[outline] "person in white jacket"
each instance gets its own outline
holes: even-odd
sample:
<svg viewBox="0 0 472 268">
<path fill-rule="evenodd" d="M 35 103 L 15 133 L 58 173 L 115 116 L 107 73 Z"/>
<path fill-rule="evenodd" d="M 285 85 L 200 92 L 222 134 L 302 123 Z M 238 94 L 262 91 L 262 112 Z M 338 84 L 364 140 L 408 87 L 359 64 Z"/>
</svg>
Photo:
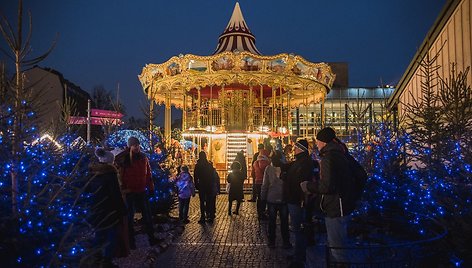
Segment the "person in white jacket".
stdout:
<svg viewBox="0 0 472 268">
<path fill-rule="evenodd" d="M 288 208 L 285 197 L 284 190 L 284 183 L 281 177 L 282 153 L 276 150 L 271 159 L 271 164 L 267 166 L 264 172 L 263 181 L 261 189 L 261 199 L 267 202 L 269 215 L 268 224 L 268 248 L 275 248 L 276 234 L 276 225 L 277 213 L 279 214 L 280 222 L 280 229 L 283 242 L 283 247 L 287 249 L 291 248 L 292 246 L 289 240 L 288 212 Z"/>
</svg>

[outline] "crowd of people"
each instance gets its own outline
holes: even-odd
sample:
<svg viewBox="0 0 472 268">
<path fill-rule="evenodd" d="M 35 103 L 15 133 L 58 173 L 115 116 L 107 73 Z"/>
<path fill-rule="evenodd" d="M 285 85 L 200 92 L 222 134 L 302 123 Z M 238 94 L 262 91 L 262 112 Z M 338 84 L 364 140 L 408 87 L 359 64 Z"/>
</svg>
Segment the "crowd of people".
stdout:
<svg viewBox="0 0 472 268">
<path fill-rule="evenodd" d="M 316 146 L 309 146 L 308 140 L 300 139 L 292 145 L 271 147 L 270 143 L 258 145 L 258 151 L 253 155 L 251 163 L 251 176 L 248 178 L 248 169 L 244 151 L 239 152 L 231 165 L 226 178 L 228 197 L 228 208 L 227 213 L 229 217 L 239 215 L 241 205 L 244 200 L 243 183 L 252 177 L 253 181 L 253 194 L 250 200 L 256 202 L 257 216 L 260 221 L 267 222 L 268 248 L 276 248 L 276 221 L 280 218 L 280 232 L 284 249 L 294 248 L 294 254 L 290 256 L 292 267 L 303 267 L 306 260 L 306 247 L 314 244 L 313 216 L 317 212 L 323 214 L 327 232 L 327 242 L 329 247 L 340 248 L 347 246 L 347 224 L 356 205 L 349 190 L 353 187 L 347 158 L 348 154 L 347 147 L 337 138 L 334 130 L 328 127 L 319 131 L 316 137 Z M 98 243 L 107 245 L 101 253 L 101 260 L 105 267 L 112 267 L 111 258 L 116 255 L 121 244 L 128 244 L 131 249 L 136 247 L 133 227 L 135 210 L 139 209 L 142 213 L 143 224 L 151 246 L 156 243 L 148 199 L 148 193 L 154 190 L 148 158 L 140 151 L 139 140 L 131 136 L 126 150 L 115 158 L 113 154 L 100 148 L 95 152 L 99 161 L 90 167 L 91 173 L 94 177 L 91 187 L 98 190 L 94 196 L 96 205 L 90 222 L 96 229 L 96 239 Z M 192 176 L 187 166 L 181 165 L 175 180 L 179 204 L 179 219 L 184 225 L 190 222 L 188 215 L 190 199 L 198 192 L 200 207 L 200 224 L 214 223 L 216 211 L 216 199 L 220 191 L 220 179 L 218 173 L 204 151 L 200 151 Z M 348 261 L 349 255 L 341 249 L 335 249 L 330 252 L 336 261 Z M 294 234 L 291 242 L 289 229 Z"/>
<path fill-rule="evenodd" d="M 329 247 L 336 248 L 342 248 L 347 246 L 347 226 L 350 216 L 356 205 L 349 190 L 353 187 L 347 158 L 349 154 L 346 145 L 341 142 L 332 128 L 327 127 L 318 132 L 316 139 L 316 145 L 310 147 L 307 140 L 302 139 L 291 145 L 271 147 L 270 143 L 258 144 L 258 151 L 253 155 L 251 163 L 251 176 L 253 180 L 253 190 L 250 202 L 256 202 L 257 216 L 260 221 L 267 221 L 268 248 L 276 248 L 276 221 L 280 218 L 280 231 L 284 249 L 294 248 L 294 254 L 289 256 L 291 260 L 291 267 L 303 267 L 306 260 L 306 249 L 308 245 L 315 245 L 315 234 L 313 218 L 315 214 L 323 215 L 327 232 L 327 242 Z M 195 188 L 199 191 L 200 205 L 200 218 L 199 223 L 213 223 L 215 215 L 215 204 L 216 196 L 219 192 L 219 185 L 215 187 L 219 180 L 216 170 L 207 159 L 206 153 L 202 151 L 199 155 L 194 174 Z M 243 187 L 244 181 L 248 179 L 247 172 L 247 162 L 242 150 L 232 162 L 226 179 L 228 196 L 228 216 L 239 215 L 241 204 L 244 200 Z M 331 249 L 332 258 L 339 262 L 347 262 L 349 258 L 348 254 L 340 249 Z M 294 246 L 290 242 L 290 229 L 294 235 Z M 233 204 L 236 200 L 235 210 Z"/>
</svg>

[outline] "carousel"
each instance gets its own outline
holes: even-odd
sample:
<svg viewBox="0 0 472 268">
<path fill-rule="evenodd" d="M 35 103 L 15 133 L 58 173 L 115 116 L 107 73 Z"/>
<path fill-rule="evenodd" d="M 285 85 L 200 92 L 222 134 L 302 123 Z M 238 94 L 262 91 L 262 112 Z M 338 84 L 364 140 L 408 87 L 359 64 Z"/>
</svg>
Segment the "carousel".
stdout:
<svg viewBox="0 0 472 268">
<path fill-rule="evenodd" d="M 219 38 L 217 48 L 212 56 L 199 56 L 190 54 L 175 56 L 160 64 L 146 64 L 139 78 L 145 93 L 152 103 L 165 106 L 165 117 L 164 136 L 169 147 L 171 138 L 171 105 L 182 110 L 182 135 L 185 139 L 193 141 L 197 146 L 196 151 L 205 150 L 219 172 L 224 172 L 234 159 L 236 153 L 242 150 L 252 157 L 251 153 L 256 151 L 257 145 L 262 139 L 270 137 L 290 137 L 292 133 L 292 111 L 302 106 L 321 103 L 321 110 L 324 111 L 324 101 L 334 81 L 335 77 L 329 65 L 322 63 L 312 63 L 297 55 L 289 54 L 281 54 L 270 56 L 262 55 L 255 45 L 255 37 L 246 24 L 238 3 L 236 3 L 232 16 L 226 28 Z M 187 156 L 187 161 L 193 162 L 192 156 Z M 320 121 L 324 122 L 324 112 Z"/>
</svg>

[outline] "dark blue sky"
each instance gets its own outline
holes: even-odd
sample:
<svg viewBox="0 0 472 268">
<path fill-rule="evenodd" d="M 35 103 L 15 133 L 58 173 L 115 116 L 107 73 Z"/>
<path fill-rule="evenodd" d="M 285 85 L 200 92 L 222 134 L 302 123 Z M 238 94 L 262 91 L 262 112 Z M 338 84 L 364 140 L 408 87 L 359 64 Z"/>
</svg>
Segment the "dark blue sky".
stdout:
<svg viewBox="0 0 472 268">
<path fill-rule="evenodd" d="M 52 53 L 40 66 L 53 68 L 63 73 L 66 78 L 90 92 L 97 84 L 114 91 L 120 84 L 120 97 L 130 115 L 141 117 L 139 106 L 146 100 L 137 77 L 146 63 L 161 63 L 178 54 L 211 55 L 216 47 L 218 38 L 228 23 L 236 1 L 218 0 L 199 1 L 123 0 L 24 0 L 24 10 L 31 10 L 33 17 L 33 55 L 38 55 L 46 50 L 58 32 L 59 36 L 56 47 Z M 444 5 L 445 0 L 335 0 L 331 1 L 311 0 L 259 0 L 255 1 L 241 0 L 240 5 L 245 19 L 256 38 L 256 46 L 266 56 L 285 52 L 298 54 L 312 62 L 348 62 L 350 86 L 376 86 L 397 83 Z M 11 21 L 16 21 L 17 0 L 7 0 L 0 3 L 0 10 Z M 6 47 L 2 39 L 1 47 Z"/>
</svg>

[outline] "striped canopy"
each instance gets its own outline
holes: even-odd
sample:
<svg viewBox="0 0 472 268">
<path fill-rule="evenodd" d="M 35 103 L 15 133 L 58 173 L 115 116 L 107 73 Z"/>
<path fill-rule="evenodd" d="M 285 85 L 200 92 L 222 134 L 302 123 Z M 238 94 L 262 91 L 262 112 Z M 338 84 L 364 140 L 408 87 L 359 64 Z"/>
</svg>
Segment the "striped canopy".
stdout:
<svg viewBox="0 0 472 268">
<path fill-rule="evenodd" d="M 255 45 L 255 36 L 251 32 L 248 27 L 245 21 L 243 16 L 238 2 L 237 2 L 234 9 L 230 20 L 224 32 L 220 35 L 217 47 L 214 54 L 218 54 L 225 51 L 234 52 L 235 50 L 242 51 L 246 51 L 250 52 L 254 54 L 261 55 Z"/>
</svg>

